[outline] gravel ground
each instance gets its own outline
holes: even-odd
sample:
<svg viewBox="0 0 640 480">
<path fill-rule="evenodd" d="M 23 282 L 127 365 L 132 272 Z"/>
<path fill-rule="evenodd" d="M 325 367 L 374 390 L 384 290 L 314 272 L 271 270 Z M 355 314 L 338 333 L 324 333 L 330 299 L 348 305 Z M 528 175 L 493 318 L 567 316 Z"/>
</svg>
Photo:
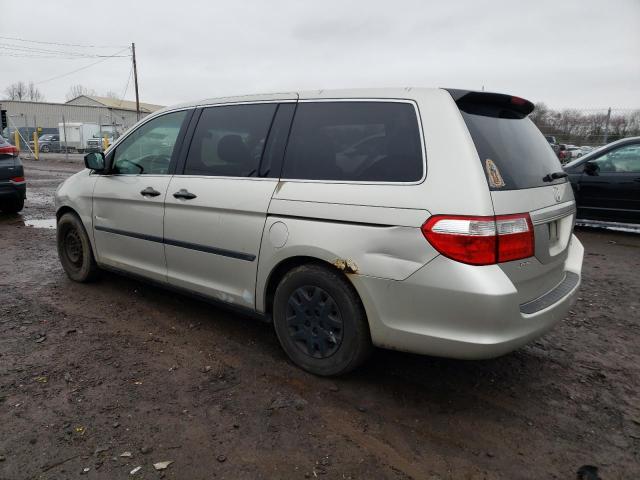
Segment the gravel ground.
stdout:
<svg viewBox="0 0 640 480">
<path fill-rule="evenodd" d="M 292 366 L 281 352 L 271 326 L 192 299 L 109 273 L 92 285 L 69 282 L 57 260 L 54 230 L 48 228 L 54 215 L 52 195 L 58 183 L 81 167 L 81 159 L 25 161 L 29 197 L 22 215 L 0 217 L 0 479 L 135 478 L 201 479 L 311 478 L 478 479 L 597 479 L 582 466 L 593 465 L 602 479 L 640 479 L 640 235 L 583 229 L 577 232 L 586 249 L 582 294 L 568 317 L 544 338 L 509 355 L 490 361 L 464 362 L 378 350 L 366 366 L 342 379 L 318 379 Z M 166 470 L 155 471 L 153 463 L 172 461 Z"/>
</svg>

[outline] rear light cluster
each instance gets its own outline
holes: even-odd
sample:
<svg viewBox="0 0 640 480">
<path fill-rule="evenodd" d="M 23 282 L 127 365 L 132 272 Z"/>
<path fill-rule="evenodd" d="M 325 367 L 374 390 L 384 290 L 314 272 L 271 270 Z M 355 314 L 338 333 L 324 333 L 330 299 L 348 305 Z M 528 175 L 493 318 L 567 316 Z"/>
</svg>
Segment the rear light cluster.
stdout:
<svg viewBox="0 0 640 480">
<path fill-rule="evenodd" d="M 4 146 L 0 147 L 0 155 L 8 155 L 16 157 L 19 155 L 19 151 L 16 146 L 10 145 L 8 146 Z"/>
<path fill-rule="evenodd" d="M 534 234 L 533 227 L 529 214 L 490 216 L 461 216 L 439 215 L 432 216 L 422 227 L 422 231 L 425 237 L 434 248 L 443 255 L 454 260 L 473 265 L 488 265 L 531 257 L 534 253 Z"/>
<path fill-rule="evenodd" d="M 17 177 L 14 177 L 10 178 L 10 182 L 14 183 L 15 184 L 22 184 L 26 182 L 25 177 L 21 176 Z"/>
</svg>

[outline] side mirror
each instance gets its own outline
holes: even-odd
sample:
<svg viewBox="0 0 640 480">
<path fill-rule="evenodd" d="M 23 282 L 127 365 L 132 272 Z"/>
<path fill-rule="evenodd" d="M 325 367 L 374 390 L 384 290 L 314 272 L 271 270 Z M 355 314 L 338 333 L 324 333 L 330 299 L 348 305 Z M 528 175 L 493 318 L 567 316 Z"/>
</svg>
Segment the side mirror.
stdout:
<svg viewBox="0 0 640 480">
<path fill-rule="evenodd" d="M 584 172 L 585 174 L 593 176 L 598 175 L 599 167 L 596 163 L 590 162 L 589 161 L 584 164 Z"/>
<path fill-rule="evenodd" d="M 103 152 L 91 152 L 84 156 L 84 160 L 86 168 L 93 170 L 97 172 L 101 172 L 105 170 L 105 158 Z"/>
</svg>

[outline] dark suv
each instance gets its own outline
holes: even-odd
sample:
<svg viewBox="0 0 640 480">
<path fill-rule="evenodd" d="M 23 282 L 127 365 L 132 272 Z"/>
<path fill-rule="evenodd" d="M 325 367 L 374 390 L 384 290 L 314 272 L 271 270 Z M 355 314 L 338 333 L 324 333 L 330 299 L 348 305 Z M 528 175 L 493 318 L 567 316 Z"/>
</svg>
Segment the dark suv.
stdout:
<svg viewBox="0 0 640 480">
<path fill-rule="evenodd" d="M 59 134 L 46 134 L 39 137 L 39 150 L 44 153 L 51 152 L 60 152 L 61 150 L 60 138 Z"/>
<path fill-rule="evenodd" d="M 17 148 L 9 143 L 0 135 L 0 210 L 6 213 L 16 213 L 22 210 L 26 193 L 26 182 L 24 176 L 24 171 L 19 157 Z"/>
</svg>

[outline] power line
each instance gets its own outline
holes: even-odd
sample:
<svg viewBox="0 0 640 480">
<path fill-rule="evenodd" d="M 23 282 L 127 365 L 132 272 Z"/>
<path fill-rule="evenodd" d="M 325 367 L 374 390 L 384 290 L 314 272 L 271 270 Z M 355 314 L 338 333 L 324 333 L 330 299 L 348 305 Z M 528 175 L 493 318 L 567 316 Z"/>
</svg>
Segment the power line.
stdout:
<svg viewBox="0 0 640 480">
<path fill-rule="evenodd" d="M 113 55 L 108 55 L 89 53 L 69 51 L 53 50 L 27 46 L 18 45 L 0 42 L 0 48 L 5 49 L 10 49 L 11 53 L 33 53 L 55 55 L 59 55 L 68 57 L 72 56 L 80 58 L 99 58 Z"/>
<path fill-rule="evenodd" d="M 38 58 L 49 59 L 72 60 L 80 60 L 88 58 L 129 58 L 131 55 L 102 55 L 80 56 L 67 56 L 63 55 L 41 54 L 35 52 L 32 54 L 30 53 L 3 51 L 0 50 L 0 56 L 4 56 L 18 58 Z M 4 47 L 0 47 L 1 50 Z"/>
<path fill-rule="evenodd" d="M 46 79 L 41 81 L 35 82 L 35 84 L 40 84 L 55 80 L 72 74 L 82 70 L 86 69 L 103 62 L 111 58 L 113 58 L 124 51 L 130 49 L 127 47 L 122 50 L 116 53 L 112 56 L 107 57 L 99 60 L 90 64 L 74 70 L 63 74 Z"/>
<path fill-rule="evenodd" d="M 132 65 L 128 76 L 124 91 L 120 99 L 120 105 L 122 105 L 122 101 L 123 102 L 127 92 L 129 85 L 133 72 L 133 65 Z"/>
<path fill-rule="evenodd" d="M 77 47 L 84 48 L 120 48 L 124 45 L 91 45 L 73 44 L 67 43 L 51 42 L 32 40 L 25 39 L 13 37 L 4 36 L 0 36 L 0 39 L 31 43 L 50 45 L 65 46 Z"/>
</svg>

